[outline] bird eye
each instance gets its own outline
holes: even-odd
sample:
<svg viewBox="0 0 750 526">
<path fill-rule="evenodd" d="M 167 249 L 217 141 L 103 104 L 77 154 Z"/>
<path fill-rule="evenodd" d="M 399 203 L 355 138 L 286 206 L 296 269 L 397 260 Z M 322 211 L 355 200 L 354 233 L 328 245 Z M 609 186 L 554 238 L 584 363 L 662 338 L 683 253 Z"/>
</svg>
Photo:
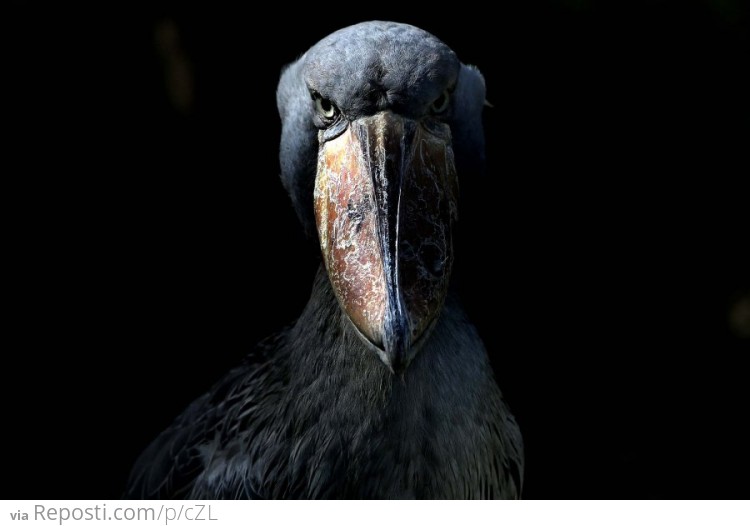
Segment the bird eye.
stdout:
<svg viewBox="0 0 750 526">
<path fill-rule="evenodd" d="M 444 112 L 447 108 L 449 104 L 450 100 L 450 94 L 448 90 L 444 90 L 441 94 L 431 105 L 431 110 L 434 114 L 438 114 Z"/>
<path fill-rule="evenodd" d="M 316 110 L 323 119 L 327 121 L 332 121 L 338 113 L 338 110 L 334 104 L 328 99 L 322 97 L 318 94 L 314 92 L 313 97 L 314 101 Z"/>
</svg>

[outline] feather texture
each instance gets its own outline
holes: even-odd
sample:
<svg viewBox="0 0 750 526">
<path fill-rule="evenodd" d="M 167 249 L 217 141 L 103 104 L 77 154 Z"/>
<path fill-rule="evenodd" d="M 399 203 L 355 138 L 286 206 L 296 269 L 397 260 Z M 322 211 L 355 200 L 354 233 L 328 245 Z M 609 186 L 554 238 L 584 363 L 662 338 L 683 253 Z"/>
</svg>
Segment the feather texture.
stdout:
<svg viewBox="0 0 750 526">
<path fill-rule="evenodd" d="M 145 451 L 132 471 L 126 495 L 132 498 L 518 498 L 523 472 L 523 448 L 520 433 L 493 378 L 484 347 L 455 301 L 449 300 L 434 333 L 402 377 L 394 375 L 363 344 L 340 309 L 322 268 L 316 278 L 312 297 L 302 316 L 292 327 L 258 345 L 247 359 L 194 403 Z"/>
</svg>

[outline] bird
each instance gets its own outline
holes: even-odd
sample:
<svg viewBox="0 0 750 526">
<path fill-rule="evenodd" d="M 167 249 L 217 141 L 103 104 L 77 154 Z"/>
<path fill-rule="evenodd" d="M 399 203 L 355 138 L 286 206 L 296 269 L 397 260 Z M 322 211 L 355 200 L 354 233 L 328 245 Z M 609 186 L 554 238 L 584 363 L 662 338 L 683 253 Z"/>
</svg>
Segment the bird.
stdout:
<svg viewBox="0 0 750 526">
<path fill-rule="evenodd" d="M 477 67 L 463 64 L 452 49 L 432 34 L 412 25 L 372 20 L 347 27 L 328 35 L 282 70 L 276 96 L 281 123 L 280 176 L 303 228 L 320 246 L 321 261 L 308 303 L 295 323 L 258 343 L 242 362 L 193 403 L 145 449 L 133 467 L 124 493 L 125 498 L 258 499 L 478 499 L 521 498 L 525 457 L 521 432 L 499 389 L 485 347 L 451 287 L 455 223 L 458 217 L 458 177 L 477 177 L 484 169 L 485 149 L 482 116 L 486 91 L 484 79 Z"/>
</svg>

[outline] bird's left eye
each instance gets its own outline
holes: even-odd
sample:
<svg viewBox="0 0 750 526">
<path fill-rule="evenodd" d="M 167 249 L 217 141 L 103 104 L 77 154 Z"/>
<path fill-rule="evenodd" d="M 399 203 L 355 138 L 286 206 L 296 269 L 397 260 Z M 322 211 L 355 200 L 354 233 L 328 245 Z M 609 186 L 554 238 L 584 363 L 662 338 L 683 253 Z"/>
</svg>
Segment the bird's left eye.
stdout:
<svg viewBox="0 0 750 526">
<path fill-rule="evenodd" d="M 441 94 L 437 99 L 435 99 L 431 105 L 431 109 L 432 113 L 436 114 L 443 113 L 448 107 L 450 100 L 450 94 L 448 90 L 444 90 Z"/>
<path fill-rule="evenodd" d="M 332 121 L 337 114 L 338 110 L 331 100 L 322 97 L 317 93 L 313 95 L 316 110 L 320 116 L 324 119 L 328 121 Z"/>
</svg>

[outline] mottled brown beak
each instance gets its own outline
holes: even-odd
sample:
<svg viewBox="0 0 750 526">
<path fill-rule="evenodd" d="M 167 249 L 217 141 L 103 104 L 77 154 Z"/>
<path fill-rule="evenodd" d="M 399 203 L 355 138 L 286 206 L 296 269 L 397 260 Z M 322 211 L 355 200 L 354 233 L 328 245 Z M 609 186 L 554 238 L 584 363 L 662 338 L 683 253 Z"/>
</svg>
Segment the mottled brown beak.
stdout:
<svg viewBox="0 0 750 526">
<path fill-rule="evenodd" d="M 436 321 L 445 301 L 452 264 L 452 224 L 457 216 L 457 181 L 448 125 L 433 121 L 414 121 L 386 111 L 351 122 L 335 139 L 326 140 L 321 132 L 315 191 L 315 214 L 322 252 L 332 286 L 343 309 L 364 339 L 372 345 L 384 363 L 394 372 L 403 372 Z"/>
</svg>

